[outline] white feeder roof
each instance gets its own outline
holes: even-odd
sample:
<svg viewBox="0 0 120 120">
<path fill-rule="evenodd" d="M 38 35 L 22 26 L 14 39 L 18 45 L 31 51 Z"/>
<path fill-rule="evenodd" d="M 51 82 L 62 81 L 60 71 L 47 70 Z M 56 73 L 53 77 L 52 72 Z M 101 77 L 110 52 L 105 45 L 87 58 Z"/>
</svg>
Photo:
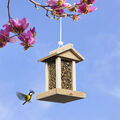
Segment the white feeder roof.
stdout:
<svg viewBox="0 0 120 120">
<path fill-rule="evenodd" d="M 37 61 L 40 62 L 45 62 L 52 58 L 57 57 L 66 58 L 64 59 L 69 59 L 73 60 L 77 62 L 80 62 L 84 60 L 84 57 L 73 48 L 73 44 L 68 44 L 64 46 L 55 50 L 51 51 L 48 56 L 42 58 Z"/>
</svg>

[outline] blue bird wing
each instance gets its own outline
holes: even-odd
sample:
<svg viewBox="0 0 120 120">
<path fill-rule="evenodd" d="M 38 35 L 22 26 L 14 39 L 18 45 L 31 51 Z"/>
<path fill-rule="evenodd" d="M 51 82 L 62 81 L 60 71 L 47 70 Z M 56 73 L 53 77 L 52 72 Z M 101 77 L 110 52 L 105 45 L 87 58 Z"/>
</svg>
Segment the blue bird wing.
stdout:
<svg viewBox="0 0 120 120">
<path fill-rule="evenodd" d="M 16 94 L 19 99 L 25 101 L 27 97 L 28 96 L 20 92 L 17 92 Z"/>
</svg>

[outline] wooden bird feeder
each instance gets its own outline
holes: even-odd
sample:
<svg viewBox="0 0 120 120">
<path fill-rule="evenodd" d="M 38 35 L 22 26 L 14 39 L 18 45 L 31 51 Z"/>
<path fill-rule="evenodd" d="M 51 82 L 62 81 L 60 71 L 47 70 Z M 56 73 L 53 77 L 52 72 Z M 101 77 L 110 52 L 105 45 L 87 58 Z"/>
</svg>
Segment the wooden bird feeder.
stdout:
<svg viewBox="0 0 120 120">
<path fill-rule="evenodd" d="M 39 100 L 54 102 L 64 103 L 69 102 L 71 101 L 85 98 L 85 93 L 83 92 L 76 91 L 76 69 L 75 67 L 76 63 L 80 62 L 84 60 L 84 57 L 81 55 L 74 49 L 72 44 L 68 44 L 64 46 L 55 50 L 50 52 L 49 55 L 43 58 L 38 60 L 38 62 L 45 62 L 46 66 L 46 91 L 43 93 L 37 94 L 36 99 Z"/>
</svg>

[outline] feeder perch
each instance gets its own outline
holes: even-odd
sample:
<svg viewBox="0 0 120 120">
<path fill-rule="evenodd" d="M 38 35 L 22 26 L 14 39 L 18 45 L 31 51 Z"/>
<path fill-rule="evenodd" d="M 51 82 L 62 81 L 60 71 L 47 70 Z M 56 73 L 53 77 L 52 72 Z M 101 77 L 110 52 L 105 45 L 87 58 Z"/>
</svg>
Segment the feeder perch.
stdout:
<svg viewBox="0 0 120 120">
<path fill-rule="evenodd" d="M 68 44 L 64 46 L 55 50 L 50 52 L 49 55 L 43 58 L 38 60 L 38 62 L 44 62 L 46 65 L 46 91 L 43 93 L 37 94 L 36 99 L 39 100 L 54 102 L 64 103 L 69 102 L 75 100 L 82 99 L 86 97 L 86 94 L 83 92 L 76 91 L 76 69 L 75 67 L 76 63 L 80 62 L 84 60 L 84 57 L 81 55 L 74 49 L 72 44 Z"/>
</svg>

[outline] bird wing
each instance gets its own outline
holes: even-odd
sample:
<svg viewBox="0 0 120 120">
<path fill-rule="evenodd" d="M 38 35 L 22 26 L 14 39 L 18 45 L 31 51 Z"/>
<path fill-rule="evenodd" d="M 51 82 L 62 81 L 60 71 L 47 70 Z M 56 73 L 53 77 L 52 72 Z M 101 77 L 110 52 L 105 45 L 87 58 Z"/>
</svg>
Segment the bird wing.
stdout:
<svg viewBox="0 0 120 120">
<path fill-rule="evenodd" d="M 16 94 L 19 99 L 25 101 L 26 99 L 26 95 L 20 92 L 17 92 Z"/>
</svg>

